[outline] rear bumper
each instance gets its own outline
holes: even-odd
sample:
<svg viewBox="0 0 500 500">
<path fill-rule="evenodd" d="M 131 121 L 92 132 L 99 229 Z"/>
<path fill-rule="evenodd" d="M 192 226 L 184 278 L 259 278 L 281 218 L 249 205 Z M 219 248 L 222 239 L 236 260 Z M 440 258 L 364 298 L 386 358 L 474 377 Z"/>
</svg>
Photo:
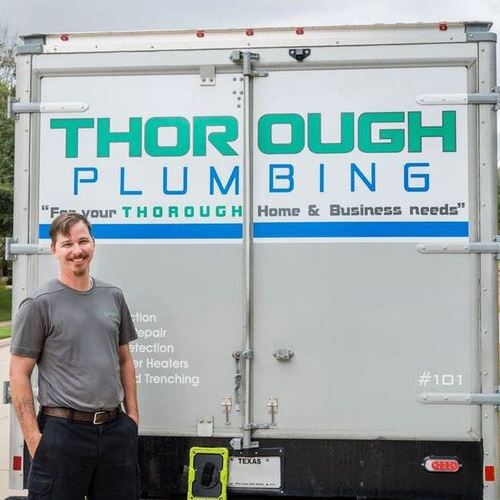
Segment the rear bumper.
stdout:
<svg viewBox="0 0 500 500">
<path fill-rule="evenodd" d="M 265 455 L 265 449 L 282 449 L 283 456 L 281 489 L 271 490 L 230 489 L 230 497 L 242 495 L 256 497 L 262 496 L 343 498 L 362 497 L 368 499 L 433 500 L 481 500 L 483 495 L 482 446 L 480 442 L 346 440 L 259 439 L 261 453 Z M 228 447 L 232 455 L 228 439 L 214 438 L 141 436 L 139 443 L 139 460 L 141 468 L 143 498 L 174 498 L 187 493 L 187 466 L 189 462 L 189 449 L 194 446 L 215 447 Z M 462 466 L 458 473 L 429 473 L 422 466 L 423 459 L 429 456 L 456 457 Z M 254 456 L 256 450 L 250 450 L 249 455 Z"/>
</svg>

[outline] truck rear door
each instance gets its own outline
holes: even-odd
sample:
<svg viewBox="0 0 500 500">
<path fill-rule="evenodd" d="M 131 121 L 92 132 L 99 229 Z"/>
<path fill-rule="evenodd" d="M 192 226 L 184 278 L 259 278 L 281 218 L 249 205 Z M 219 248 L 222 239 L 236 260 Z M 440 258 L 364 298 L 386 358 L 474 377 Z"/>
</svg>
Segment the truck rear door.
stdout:
<svg viewBox="0 0 500 500">
<path fill-rule="evenodd" d="M 233 397 L 236 363 L 231 354 L 241 346 L 242 329 L 241 220 L 242 209 L 238 194 L 241 106 L 242 79 L 235 73 L 203 75 L 211 67 L 188 71 L 163 66 L 144 69 L 142 55 L 130 55 L 126 71 L 106 64 L 106 55 L 94 56 L 87 69 L 66 67 L 56 76 L 43 77 L 40 82 L 40 98 L 46 102 L 84 102 L 89 110 L 79 113 L 52 113 L 40 117 L 39 214 L 39 238 L 46 243 L 50 221 L 64 210 L 75 210 L 89 215 L 98 244 L 92 274 L 124 289 L 140 338 L 130 346 L 136 363 L 141 413 L 141 432 L 151 435 L 211 435 L 215 432 L 233 436 L 238 434 L 239 421 L 226 419 L 222 405 L 229 396 L 228 412 L 235 411 Z M 38 281 L 42 283 L 55 275 L 56 269 L 50 256 L 41 256 L 38 265 Z"/>
<path fill-rule="evenodd" d="M 257 436 L 344 438 L 479 439 L 480 432 L 479 407 L 423 405 L 418 396 L 425 392 L 473 392 L 478 390 L 478 255 L 424 254 L 418 245 L 466 243 L 477 238 L 477 172 L 474 160 L 475 134 L 474 110 L 455 104 L 420 105 L 419 96 L 473 93 L 472 71 L 463 53 L 445 66 L 436 66 L 436 57 L 450 58 L 450 48 L 418 46 L 312 49 L 315 63 L 299 65 L 292 57 L 278 66 L 264 65 L 269 76 L 254 79 L 254 152 L 255 206 L 254 303 L 255 332 L 254 408 L 256 422 L 274 422 L 270 430 L 259 430 Z"/>
</svg>

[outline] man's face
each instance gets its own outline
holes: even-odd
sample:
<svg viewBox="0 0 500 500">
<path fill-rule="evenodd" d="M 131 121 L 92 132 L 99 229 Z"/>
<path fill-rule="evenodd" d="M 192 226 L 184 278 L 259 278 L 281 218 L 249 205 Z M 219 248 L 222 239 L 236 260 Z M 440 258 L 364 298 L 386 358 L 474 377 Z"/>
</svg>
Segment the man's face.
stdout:
<svg viewBox="0 0 500 500">
<path fill-rule="evenodd" d="M 51 249 L 54 256 L 59 260 L 60 272 L 64 275 L 79 277 L 87 275 L 89 271 L 89 267 L 94 253 L 95 243 L 91 236 L 85 223 L 80 221 L 72 226 L 70 229 L 69 235 L 57 234 L 57 238 L 55 244 L 51 245 Z"/>
</svg>

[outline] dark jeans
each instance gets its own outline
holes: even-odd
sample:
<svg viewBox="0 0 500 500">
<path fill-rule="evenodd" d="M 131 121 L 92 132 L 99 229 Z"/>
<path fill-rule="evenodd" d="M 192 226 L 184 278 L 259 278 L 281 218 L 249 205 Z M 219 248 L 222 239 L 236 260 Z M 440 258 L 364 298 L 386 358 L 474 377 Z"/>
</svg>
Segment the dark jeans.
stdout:
<svg viewBox="0 0 500 500">
<path fill-rule="evenodd" d="M 83 500 L 86 495 L 89 500 L 136 500 L 139 496 L 139 473 L 137 461 L 137 450 L 138 430 L 134 421 L 121 411 L 115 420 L 99 425 L 71 421 L 67 419 L 43 415 L 39 417 L 40 429 L 43 435 L 32 462 L 28 480 L 29 500 Z"/>
</svg>

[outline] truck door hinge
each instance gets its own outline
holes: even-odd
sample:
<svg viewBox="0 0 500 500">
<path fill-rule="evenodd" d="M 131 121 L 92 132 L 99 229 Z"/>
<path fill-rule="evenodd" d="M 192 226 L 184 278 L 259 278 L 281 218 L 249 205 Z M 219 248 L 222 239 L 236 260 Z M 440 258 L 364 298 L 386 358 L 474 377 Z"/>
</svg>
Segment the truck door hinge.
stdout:
<svg viewBox="0 0 500 500">
<path fill-rule="evenodd" d="M 215 65 L 200 65 L 200 86 L 216 86 L 216 69 Z"/>
<path fill-rule="evenodd" d="M 235 50 L 231 52 L 229 59 L 236 64 L 243 64 L 243 75 L 253 77 L 267 77 L 269 72 L 264 72 L 254 71 L 252 67 L 253 66 L 252 62 L 260 60 L 260 55 L 257 53 L 247 52 Z"/>
<path fill-rule="evenodd" d="M 422 105 L 447 105 L 452 104 L 456 105 L 483 104 L 491 104 L 493 110 L 497 111 L 500 106 L 500 87 L 496 87 L 492 89 L 491 93 L 476 93 L 432 94 L 427 94 L 417 95 L 415 98 L 416 102 Z"/>
<path fill-rule="evenodd" d="M 24 113 L 57 113 L 80 112 L 84 112 L 89 109 L 89 104 L 81 102 L 19 102 L 19 100 L 12 97 L 13 96 L 8 96 L 7 103 L 7 118 L 15 117 L 17 119 L 19 114 Z"/>
<path fill-rule="evenodd" d="M 464 405 L 491 405 L 500 406 L 500 393 L 421 393 L 418 397 L 419 402 L 423 404 L 441 404 Z"/>
<path fill-rule="evenodd" d="M 12 398 L 11 399 L 10 382 L 8 381 L 4 381 L 3 384 L 3 404 L 11 404 Z"/>
<path fill-rule="evenodd" d="M 203 417 L 198 417 L 197 422 L 197 435 L 200 437 L 212 437 L 214 429 L 214 417 L 212 416 L 205 417 L 201 416 Z"/>
<path fill-rule="evenodd" d="M 5 240 L 5 253 L 4 257 L 6 261 L 12 261 L 17 259 L 17 255 L 50 255 L 50 249 L 41 245 L 31 244 L 18 244 L 16 238 L 6 237 Z"/>
<path fill-rule="evenodd" d="M 426 243 L 418 244 L 416 249 L 423 254 L 468 254 L 474 253 L 481 254 L 487 253 L 494 254 L 497 260 L 500 260 L 500 237 L 496 236 L 496 241 L 490 242 L 467 242 L 462 244 L 434 243 L 430 244 Z"/>
</svg>

